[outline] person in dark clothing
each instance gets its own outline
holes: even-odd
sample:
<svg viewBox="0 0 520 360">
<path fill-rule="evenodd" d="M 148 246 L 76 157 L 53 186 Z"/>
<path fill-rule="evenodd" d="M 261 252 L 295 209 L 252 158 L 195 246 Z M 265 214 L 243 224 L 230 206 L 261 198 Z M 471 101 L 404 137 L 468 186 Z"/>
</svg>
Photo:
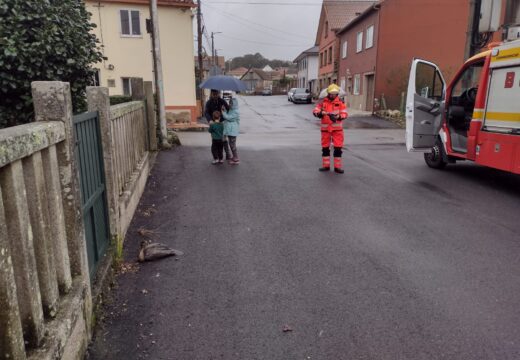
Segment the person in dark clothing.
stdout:
<svg viewBox="0 0 520 360">
<path fill-rule="evenodd" d="M 218 111 L 221 115 L 223 108 L 229 112 L 230 108 L 226 101 L 220 97 L 220 92 L 217 90 L 211 90 L 210 99 L 206 102 L 205 107 L 205 117 L 207 121 L 211 124 L 213 117 L 213 112 Z M 223 145 L 226 156 L 226 160 L 232 159 L 232 157 L 228 142 L 226 136 L 223 141 Z"/>
</svg>

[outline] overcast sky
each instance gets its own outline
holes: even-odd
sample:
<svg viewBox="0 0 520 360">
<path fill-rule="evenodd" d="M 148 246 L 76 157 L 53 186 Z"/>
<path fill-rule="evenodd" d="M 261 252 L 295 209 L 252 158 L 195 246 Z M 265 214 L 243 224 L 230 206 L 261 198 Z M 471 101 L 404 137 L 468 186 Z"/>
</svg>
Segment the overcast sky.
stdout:
<svg viewBox="0 0 520 360">
<path fill-rule="evenodd" d="M 272 59 L 293 60 L 298 54 L 314 45 L 321 8 L 322 0 L 202 0 L 202 10 L 208 36 L 213 32 L 223 32 L 215 35 L 215 47 L 220 55 L 230 58 L 258 52 L 267 58 Z M 205 47 L 210 54 L 211 48 L 206 38 L 202 41 Z M 197 33 L 195 23 L 195 39 Z"/>
</svg>

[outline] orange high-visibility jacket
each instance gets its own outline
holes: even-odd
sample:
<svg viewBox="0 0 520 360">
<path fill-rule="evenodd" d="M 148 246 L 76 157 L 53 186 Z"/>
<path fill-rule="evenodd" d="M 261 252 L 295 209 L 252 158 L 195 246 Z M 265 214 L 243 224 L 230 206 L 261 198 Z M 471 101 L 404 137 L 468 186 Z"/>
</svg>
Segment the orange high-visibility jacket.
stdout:
<svg viewBox="0 0 520 360">
<path fill-rule="evenodd" d="M 338 120 L 335 122 L 332 121 L 328 115 L 324 115 L 321 119 L 321 127 L 323 131 L 343 130 L 342 124 L 342 120 L 346 119 L 348 115 L 346 106 L 344 102 L 337 97 L 333 100 L 330 100 L 327 96 L 323 101 L 318 103 L 313 111 L 314 114 L 317 115 L 322 111 L 326 113 L 330 113 L 334 114 L 338 116 Z"/>
</svg>

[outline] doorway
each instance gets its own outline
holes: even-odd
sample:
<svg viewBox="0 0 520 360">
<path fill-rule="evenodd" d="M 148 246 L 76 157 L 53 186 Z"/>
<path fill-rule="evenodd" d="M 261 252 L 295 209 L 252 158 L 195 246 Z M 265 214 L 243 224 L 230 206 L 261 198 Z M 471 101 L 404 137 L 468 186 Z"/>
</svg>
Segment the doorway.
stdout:
<svg viewBox="0 0 520 360">
<path fill-rule="evenodd" d="M 364 102 L 365 106 L 364 107 L 366 111 L 373 111 L 374 98 L 375 82 L 375 76 L 372 72 L 372 74 L 369 74 L 365 75 L 365 90 L 366 88 Z"/>
</svg>

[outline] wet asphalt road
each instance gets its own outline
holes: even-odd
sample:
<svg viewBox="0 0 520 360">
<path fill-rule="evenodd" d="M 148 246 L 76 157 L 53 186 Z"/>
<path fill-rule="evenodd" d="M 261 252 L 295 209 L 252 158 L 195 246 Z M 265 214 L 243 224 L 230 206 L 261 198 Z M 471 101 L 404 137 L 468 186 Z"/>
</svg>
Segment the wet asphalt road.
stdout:
<svg viewBox="0 0 520 360">
<path fill-rule="evenodd" d="M 144 264 L 138 272 L 121 274 L 89 352 L 88 359 L 270 359 L 274 360 L 311 359 L 520 359 L 520 250 L 519 223 L 520 177 L 462 162 L 443 171 L 426 168 L 421 154 L 407 154 L 403 144 L 404 132 L 383 121 L 365 117 L 352 119 L 346 133 L 345 174 L 319 173 L 320 153 L 318 122 L 310 116 L 311 105 L 292 105 L 283 97 L 248 97 L 241 100 L 242 130 L 238 143 L 242 163 L 238 166 L 210 166 L 209 135 L 205 133 L 181 133 L 182 148 L 160 154 L 125 243 L 126 261 L 135 261 L 139 241 L 138 228 L 152 229 L 154 239 L 186 252 L 183 257 Z"/>
</svg>

